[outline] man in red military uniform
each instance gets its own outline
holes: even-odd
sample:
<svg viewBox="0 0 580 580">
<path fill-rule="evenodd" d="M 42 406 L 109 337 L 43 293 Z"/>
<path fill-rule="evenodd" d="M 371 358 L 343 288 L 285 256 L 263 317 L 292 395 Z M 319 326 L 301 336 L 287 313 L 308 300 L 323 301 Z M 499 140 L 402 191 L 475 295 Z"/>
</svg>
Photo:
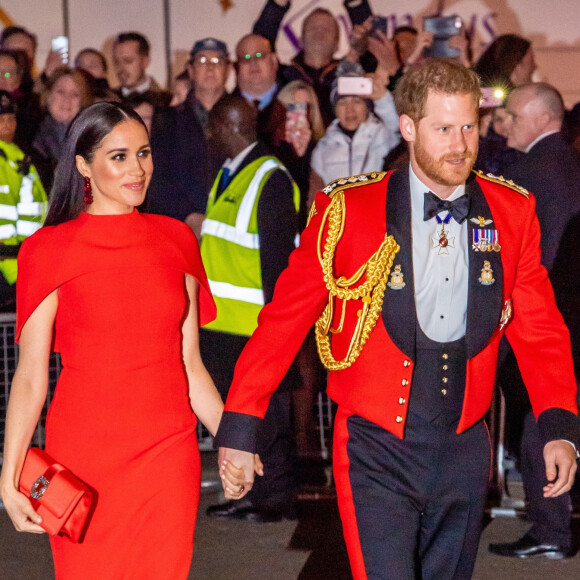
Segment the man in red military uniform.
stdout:
<svg viewBox="0 0 580 580">
<path fill-rule="evenodd" d="M 533 196 L 509 182 L 471 172 L 477 154 L 479 85 L 476 75 L 455 62 L 431 59 L 408 71 L 398 85 L 395 97 L 402 135 L 409 145 L 411 166 L 390 174 L 377 173 L 335 181 L 316 197 L 310 222 L 277 285 L 272 303 L 262 310 L 258 327 L 239 361 L 215 443 L 220 446 L 220 461 L 243 465 L 247 475 L 242 495 L 252 486 L 255 434 L 270 398 L 311 326 L 315 321 L 319 353 L 329 372 L 328 394 L 338 403 L 334 440 L 334 468 L 340 512 L 354 579 L 470 579 L 477 551 L 490 465 L 489 437 L 483 419 L 492 398 L 499 341 L 505 333 L 517 357 L 544 440 L 547 484 L 543 492 L 550 498 L 569 490 L 575 475 L 578 432 L 575 384 L 568 332 L 557 309 L 545 269 L 540 265 L 539 228 Z"/>
</svg>

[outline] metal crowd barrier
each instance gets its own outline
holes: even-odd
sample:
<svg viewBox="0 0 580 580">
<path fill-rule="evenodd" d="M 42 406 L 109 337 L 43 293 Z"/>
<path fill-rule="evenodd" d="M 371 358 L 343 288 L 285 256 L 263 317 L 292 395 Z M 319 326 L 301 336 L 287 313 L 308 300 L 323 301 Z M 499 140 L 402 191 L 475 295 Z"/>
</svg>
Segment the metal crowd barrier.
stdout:
<svg viewBox="0 0 580 580">
<path fill-rule="evenodd" d="M 6 410 L 8 402 L 10 387 L 16 368 L 18 360 L 18 347 L 15 343 L 15 313 L 0 313 L 0 465 L 2 461 L 2 451 L 4 443 Z M 320 454 L 323 459 L 328 459 L 333 423 L 333 404 L 324 393 L 319 393 L 315 405 L 316 409 L 318 438 L 320 443 Z M 51 401 L 61 368 L 60 356 L 54 352 L 50 357 L 49 370 L 49 384 L 48 395 L 32 440 L 32 446 L 44 447 L 45 437 L 45 424 L 46 414 Z M 208 451 L 212 449 L 213 439 L 205 427 L 198 421 L 197 431 L 198 443 L 201 451 Z"/>
</svg>

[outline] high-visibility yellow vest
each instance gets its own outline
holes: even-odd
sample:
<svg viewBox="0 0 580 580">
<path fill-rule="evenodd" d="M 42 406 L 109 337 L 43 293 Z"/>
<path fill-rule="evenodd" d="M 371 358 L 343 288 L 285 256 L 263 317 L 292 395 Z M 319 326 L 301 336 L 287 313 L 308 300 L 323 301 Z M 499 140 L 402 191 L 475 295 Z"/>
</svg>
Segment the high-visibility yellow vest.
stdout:
<svg viewBox="0 0 580 580">
<path fill-rule="evenodd" d="M 204 328 L 235 334 L 250 336 L 257 327 L 257 316 L 264 305 L 257 214 L 258 204 L 263 187 L 271 173 L 278 169 L 287 171 L 277 158 L 269 156 L 263 156 L 249 164 L 236 175 L 216 200 L 216 192 L 222 176 L 220 171 L 211 189 L 205 219 L 202 226 L 201 253 L 212 293 L 217 306 L 217 318 Z M 298 187 L 292 179 L 294 194 L 294 205 L 298 213 L 300 196 Z"/>
<path fill-rule="evenodd" d="M 22 242 L 25 238 L 31 235 L 41 227 L 47 212 L 47 198 L 36 169 L 31 165 L 23 172 L 23 161 L 25 156 L 18 146 L 0 141 L 0 196 L 0 240 L 7 245 L 15 245 Z M 17 274 L 17 259 L 0 260 L 0 271 L 9 283 L 13 284 L 16 280 Z"/>
</svg>

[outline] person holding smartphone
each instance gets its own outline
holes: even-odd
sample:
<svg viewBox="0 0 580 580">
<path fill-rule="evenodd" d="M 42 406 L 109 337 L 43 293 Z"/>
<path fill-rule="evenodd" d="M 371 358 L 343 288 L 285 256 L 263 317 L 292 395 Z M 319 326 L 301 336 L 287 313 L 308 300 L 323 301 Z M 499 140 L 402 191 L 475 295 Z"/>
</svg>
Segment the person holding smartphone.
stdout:
<svg viewBox="0 0 580 580">
<path fill-rule="evenodd" d="M 372 78 L 365 77 L 361 66 L 343 61 L 339 71 L 349 71 L 338 75 L 331 94 L 331 99 L 336 117 L 313 151 L 311 166 L 312 167 L 310 192 L 314 194 L 328 183 L 337 178 L 373 171 L 381 171 L 386 154 L 399 143 L 398 121 L 392 95 L 383 88 L 383 95 L 375 100 L 374 87 Z"/>
</svg>

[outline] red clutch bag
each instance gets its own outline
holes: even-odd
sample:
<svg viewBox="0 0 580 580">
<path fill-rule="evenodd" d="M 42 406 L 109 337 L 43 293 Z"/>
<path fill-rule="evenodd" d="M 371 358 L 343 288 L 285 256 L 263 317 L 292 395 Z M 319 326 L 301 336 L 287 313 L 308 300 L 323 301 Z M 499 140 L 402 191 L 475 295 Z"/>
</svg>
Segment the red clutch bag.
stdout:
<svg viewBox="0 0 580 580">
<path fill-rule="evenodd" d="M 45 452 L 38 448 L 31 448 L 27 452 L 19 482 L 19 490 L 29 498 L 34 509 L 42 518 L 41 527 L 53 536 L 57 534 L 67 536 L 74 542 L 78 542 L 84 529 L 94 497 L 93 491 L 64 466 L 59 464 Z"/>
</svg>

